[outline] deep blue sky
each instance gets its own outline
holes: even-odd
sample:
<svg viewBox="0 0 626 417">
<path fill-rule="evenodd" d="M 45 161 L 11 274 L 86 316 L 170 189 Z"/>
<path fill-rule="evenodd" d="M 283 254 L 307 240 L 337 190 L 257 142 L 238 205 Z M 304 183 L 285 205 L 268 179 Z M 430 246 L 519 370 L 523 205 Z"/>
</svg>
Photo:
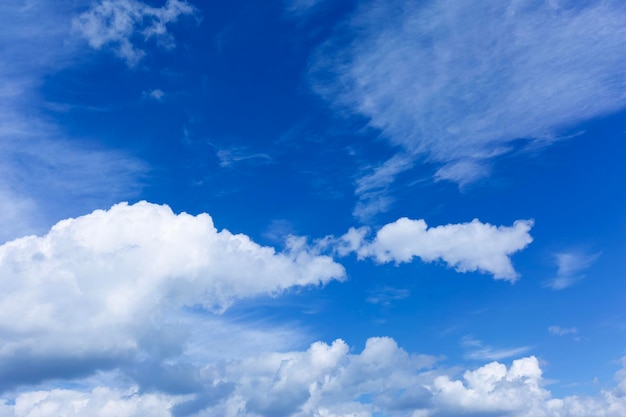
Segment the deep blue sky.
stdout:
<svg viewBox="0 0 626 417">
<path fill-rule="evenodd" d="M 626 416 L 626 283 L 626 163 L 626 8 L 620 1 L 480 1 L 272 0 L 268 1 L 6 0 L 0 7 L 0 290 L 0 416 L 431 416 Z"/>
</svg>

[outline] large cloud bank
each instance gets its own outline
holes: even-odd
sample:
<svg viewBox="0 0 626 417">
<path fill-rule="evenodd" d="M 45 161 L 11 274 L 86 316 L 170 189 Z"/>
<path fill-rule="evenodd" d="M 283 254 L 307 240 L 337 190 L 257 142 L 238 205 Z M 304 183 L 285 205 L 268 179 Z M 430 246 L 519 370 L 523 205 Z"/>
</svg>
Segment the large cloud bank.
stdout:
<svg viewBox="0 0 626 417">
<path fill-rule="evenodd" d="M 314 343 L 308 350 L 279 353 L 270 353 L 232 362 L 208 365 L 197 371 L 206 382 L 206 390 L 193 395 L 181 396 L 145 393 L 133 388 L 124 390 L 98 387 L 83 391 L 64 389 L 23 393 L 17 396 L 14 403 L 0 406 L 0 417 L 107 416 L 139 417 L 147 414 L 158 416 L 238 417 L 281 416 L 304 417 L 371 417 L 376 415 L 426 417 L 450 417 L 458 415 L 528 417 L 619 417 L 626 415 L 626 398 L 620 385 L 611 391 L 603 391 L 598 397 L 578 397 L 554 398 L 543 386 L 542 372 L 538 359 L 532 356 L 515 360 L 508 366 L 496 361 L 475 369 L 465 371 L 460 378 L 441 368 L 434 367 L 436 359 L 429 356 L 409 354 L 398 346 L 391 338 L 369 338 L 361 353 L 351 353 L 345 342 L 338 340 L 329 345 L 321 342 Z M 617 373 L 619 384 L 624 384 L 624 370 Z"/>
<path fill-rule="evenodd" d="M 345 276 L 344 268 L 328 257 L 310 254 L 304 248 L 290 248 L 278 254 L 273 248 L 258 245 L 247 236 L 216 229 L 209 215 L 174 214 L 168 207 L 141 202 L 134 205 L 118 204 L 107 211 L 99 210 L 85 216 L 59 222 L 43 237 L 25 237 L 0 246 L 0 372 L 0 389 L 9 384 L 32 382 L 57 376 L 71 368 L 78 375 L 129 361 L 143 350 L 164 350 L 158 354 L 167 357 L 167 351 L 180 349 L 186 335 L 177 324 L 167 322 L 187 307 L 219 312 L 227 308 L 234 300 L 262 295 L 274 295 L 296 286 L 319 285 Z"/>
</svg>

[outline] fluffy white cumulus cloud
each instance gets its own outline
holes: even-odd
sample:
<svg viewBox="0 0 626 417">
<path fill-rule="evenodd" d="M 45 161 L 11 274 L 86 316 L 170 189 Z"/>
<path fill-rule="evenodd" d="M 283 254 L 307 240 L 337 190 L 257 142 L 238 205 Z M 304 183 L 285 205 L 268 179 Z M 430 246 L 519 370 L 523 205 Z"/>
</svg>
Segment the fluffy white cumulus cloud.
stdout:
<svg viewBox="0 0 626 417">
<path fill-rule="evenodd" d="M 312 79 L 314 89 L 331 102 L 364 116 L 392 142 L 414 157 L 424 157 L 440 167 L 435 177 L 465 184 L 488 174 L 491 160 L 497 156 L 512 151 L 521 139 L 546 144 L 582 121 L 624 109 L 626 102 L 626 4 L 617 0 L 590 2 L 539 0 L 438 1 L 420 2 L 405 0 L 374 0 L 363 2 L 347 25 L 340 27 L 336 36 L 322 48 L 314 61 Z"/>
<path fill-rule="evenodd" d="M 310 417 L 372 417 L 377 415 L 427 417 L 451 417 L 463 414 L 478 417 L 497 416 L 524 417 L 621 417 L 626 415 L 626 400 L 621 385 L 624 379 L 624 370 L 616 374 L 618 385 L 615 389 L 603 391 L 595 397 L 573 396 L 557 399 L 545 388 L 539 361 L 533 356 L 516 359 L 509 365 L 493 362 L 472 370 L 467 370 L 460 376 L 454 371 L 437 365 L 437 359 L 430 356 L 409 354 L 398 346 L 393 339 L 382 337 L 369 338 L 362 352 L 352 353 L 345 342 L 337 340 L 330 344 L 316 342 L 306 350 L 258 355 L 245 359 L 206 365 L 197 372 L 206 381 L 205 390 L 192 395 L 178 396 L 142 393 L 135 388 L 125 390 L 100 387 L 84 390 L 44 390 L 20 393 L 12 403 L 6 402 L 0 408 L 0 417 L 97 415 L 139 416 L 142 412 L 157 416 L 248 417 L 271 416 Z"/>
<path fill-rule="evenodd" d="M 128 361 L 141 349 L 180 350 L 186 333 L 174 322 L 181 309 L 200 306 L 205 309 L 220 312 L 237 299 L 267 294 L 274 295 L 292 287 L 323 284 L 345 276 L 344 268 L 329 257 L 314 255 L 302 247 L 293 247 L 279 253 L 272 248 L 258 245 L 246 235 L 217 230 L 208 214 L 193 215 L 173 213 L 169 207 L 142 202 L 134 205 L 119 204 L 106 211 L 98 210 L 88 215 L 59 222 L 44 237 L 29 236 L 0 245 L 0 379 L 8 383 L 31 382 L 75 369 L 76 374 L 89 373 L 92 369 L 116 367 Z M 21 367 L 32 362 L 32 375 Z M 167 352 L 157 354 L 163 359 Z"/>
<path fill-rule="evenodd" d="M 414 220 L 406 218 L 401 218 L 382 227 L 370 243 L 366 239 L 368 228 L 352 229 L 337 241 L 339 255 L 355 252 L 359 259 L 371 258 L 380 263 L 393 262 L 398 263 L 411 262 L 416 256 L 426 262 L 442 261 L 460 272 L 478 271 L 492 274 L 494 278 L 514 281 L 518 276 L 512 265 L 510 257 L 513 253 L 523 249 L 533 241 L 529 233 L 533 225 L 531 220 L 518 220 L 511 226 L 495 226 L 487 223 L 483 223 L 476 219 L 467 223 L 443 225 L 429 228 L 424 220 Z"/>
<path fill-rule="evenodd" d="M 135 45 L 136 39 L 141 38 L 145 41 L 152 38 L 156 39 L 162 46 L 169 47 L 174 46 L 174 41 L 167 31 L 167 25 L 177 21 L 180 16 L 193 14 L 195 10 L 187 1 L 169 0 L 161 7 L 153 7 L 137 0 L 104 0 L 82 14 L 73 21 L 74 26 L 85 38 L 91 47 L 98 49 L 106 45 L 111 45 L 117 54 L 131 66 L 137 64 L 146 53 Z"/>
</svg>

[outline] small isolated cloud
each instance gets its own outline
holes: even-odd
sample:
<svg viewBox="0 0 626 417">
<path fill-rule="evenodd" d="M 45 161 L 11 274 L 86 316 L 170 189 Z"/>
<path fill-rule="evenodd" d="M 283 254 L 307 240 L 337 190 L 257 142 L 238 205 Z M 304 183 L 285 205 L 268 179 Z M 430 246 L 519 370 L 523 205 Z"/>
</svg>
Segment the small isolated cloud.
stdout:
<svg viewBox="0 0 626 417">
<path fill-rule="evenodd" d="M 173 47 L 175 43 L 173 37 L 167 32 L 167 25 L 176 22 L 180 16 L 194 14 L 197 10 L 184 0 L 168 0 L 163 7 L 153 7 L 137 0 L 103 0 L 73 20 L 73 26 L 87 41 L 92 48 L 99 49 L 105 46 L 110 46 L 120 58 L 124 59 L 129 66 L 135 66 L 146 53 L 136 45 L 141 40 L 145 42 L 154 38 L 160 45 L 167 48 Z"/>
<path fill-rule="evenodd" d="M 248 161 L 251 162 L 270 163 L 274 161 L 267 153 L 258 153 L 250 152 L 246 147 L 233 147 L 226 149 L 221 149 L 217 151 L 217 156 L 219 160 L 219 165 L 222 167 L 229 167 L 238 162 Z"/>
<path fill-rule="evenodd" d="M 533 141 L 535 145 L 548 144 L 581 122 L 624 109 L 626 105 L 626 3 L 618 0 L 595 2 L 512 0 L 441 1 L 421 2 L 406 0 L 376 0 L 363 3 L 349 22 L 339 26 L 335 37 L 321 47 L 314 59 L 310 76 L 312 88 L 334 105 L 363 116 L 392 144 L 400 146 L 407 158 L 419 157 L 439 166 L 434 178 L 466 184 L 488 175 L 492 160 L 519 147 L 520 141 Z M 387 175 L 385 181 L 393 181 L 394 175 Z M 408 169 L 411 165 L 405 164 L 398 169 Z"/>
<path fill-rule="evenodd" d="M 161 101 L 165 96 L 165 94 L 162 90 L 158 89 L 154 89 L 154 90 L 144 92 L 144 97 L 146 97 L 157 101 Z"/>
<path fill-rule="evenodd" d="M 566 252 L 558 253 L 554 255 L 557 266 L 557 272 L 556 277 L 547 282 L 546 286 L 555 290 L 561 290 L 571 286 L 577 282 L 585 278 L 584 271 L 590 267 L 597 259 L 601 255 L 598 253 L 590 255 L 579 251 L 574 251 L 572 252 Z"/>
<path fill-rule="evenodd" d="M 365 239 L 370 229 L 364 227 L 357 229 L 352 228 L 340 238 L 322 242 L 325 245 L 335 245 L 335 249 L 340 256 L 355 252 L 359 259 L 373 258 L 378 263 L 396 262 L 397 264 L 411 262 L 416 256 L 425 262 L 442 261 L 459 272 L 469 272 L 476 271 L 492 274 L 495 279 L 502 279 L 514 282 L 518 277 L 509 258 L 512 254 L 523 249 L 533 241 L 529 233 L 533 225 L 532 220 L 519 220 L 514 222 L 513 226 L 495 226 L 487 223 L 483 223 L 476 219 L 468 223 L 443 225 L 429 228 L 424 220 L 413 220 L 406 218 L 402 218 L 379 229 L 373 240 L 369 242 Z"/>
<path fill-rule="evenodd" d="M 465 357 L 469 359 L 482 361 L 489 360 L 500 360 L 521 355 L 528 352 L 531 348 L 529 346 L 525 346 L 510 348 L 500 348 L 498 349 L 488 345 L 485 345 L 482 341 L 470 336 L 466 336 L 461 341 L 461 346 L 467 350 Z"/>
<path fill-rule="evenodd" d="M 0 390 L 11 384 L 33 382 L 68 374 L 87 375 L 97 369 L 106 369 L 131 361 L 141 352 L 162 352 L 158 355 L 167 356 L 181 349 L 186 340 L 186 329 L 177 317 L 187 309 L 198 309 L 220 313 L 236 300 L 263 295 L 277 295 L 291 288 L 325 283 L 346 277 L 344 268 L 329 257 L 311 254 L 301 247 L 288 247 L 283 253 L 255 243 L 246 235 L 217 230 L 208 214 L 193 216 L 185 213 L 175 214 L 168 207 L 141 202 L 133 205 L 119 204 L 106 211 L 98 210 L 88 215 L 59 222 L 44 237 L 29 236 L 0 245 L 0 341 Z"/>
<path fill-rule="evenodd" d="M 383 288 L 377 289 L 369 291 L 369 295 L 366 299 L 367 302 L 372 304 L 389 305 L 393 302 L 396 301 L 408 298 L 412 293 L 407 289 L 403 289 L 390 287 L 385 287 Z"/>
<path fill-rule="evenodd" d="M 386 211 L 392 202 L 388 192 L 389 185 L 394 181 L 396 176 L 410 168 L 414 162 L 414 158 L 404 154 L 398 154 L 377 167 L 370 173 L 361 177 L 357 181 L 355 192 L 359 200 L 352 214 L 361 221 L 366 221 L 378 213 Z"/>
<path fill-rule="evenodd" d="M 548 329 L 549 333 L 560 336 L 570 335 L 574 335 L 578 333 L 578 329 L 575 327 L 565 328 L 555 325 L 548 327 Z"/>
<path fill-rule="evenodd" d="M 285 9 L 288 15 L 292 17 L 300 17 L 310 12 L 317 6 L 326 0 L 284 0 Z"/>
</svg>

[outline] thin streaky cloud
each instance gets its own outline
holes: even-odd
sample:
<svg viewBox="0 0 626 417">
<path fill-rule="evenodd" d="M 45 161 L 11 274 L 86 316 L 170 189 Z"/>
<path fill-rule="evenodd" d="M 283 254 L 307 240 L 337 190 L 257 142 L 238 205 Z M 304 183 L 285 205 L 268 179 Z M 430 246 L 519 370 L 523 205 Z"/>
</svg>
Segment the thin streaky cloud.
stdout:
<svg viewBox="0 0 626 417">
<path fill-rule="evenodd" d="M 391 305 L 393 302 L 405 299 L 410 297 L 411 293 L 408 289 L 388 287 L 383 287 L 385 288 L 380 288 L 369 291 L 369 295 L 366 299 L 367 302 L 373 304 L 377 304 L 385 306 Z"/>
<path fill-rule="evenodd" d="M 262 152 L 251 152 L 248 148 L 242 147 L 231 147 L 229 148 L 221 149 L 217 150 L 216 155 L 219 161 L 219 165 L 224 168 L 231 167 L 235 164 L 241 162 L 246 162 L 266 164 L 275 162 L 269 154 Z"/>
<path fill-rule="evenodd" d="M 322 3 L 327 0 L 284 0 L 284 5 L 286 12 L 289 17 L 296 18 L 300 18 L 305 16 L 310 13 L 314 10 Z"/>
<path fill-rule="evenodd" d="M 590 254 L 575 250 L 577 251 L 564 252 L 558 253 L 554 255 L 555 262 L 557 266 L 557 272 L 555 277 L 545 283 L 546 286 L 554 290 L 562 290 L 571 286 L 582 280 L 586 277 L 585 271 L 600 257 L 601 253 Z"/>
<path fill-rule="evenodd" d="M 397 175 L 412 167 L 414 162 L 414 158 L 406 154 L 397 154 L 375 168 L 368 174 L 363 175 L 357 179 L 356 183 L 355 194 L 359 199 L 353 211 L 353 215 L 362 222 L 367 222 L 376 214 L 386 211 L 393 202 L 388 189 L 391 183 L 393 183 Z"/>
<path fill-rule="evenodd" d="M 461 345 L 466 351 L 465 355 L 466 359 L 485 361 L 485 360 L 494 361 L 505 359 L 507 358 L 519 356 L 528 352 L 532 348 L 528 346 L 522 346 L 510 348 L 495 348 L 489 345 L 485 345 L 482 341 L 471 336 L 467 336 L 461 339 Z"/>
<path fill-rule="evenodd" d="M 346 25 L 339 28 L 336 37 L 321 47 L 313 61 L 310 76 L 312 88 L 333 104 L 363 116 L 393 144 L 401 146 L 406 154 L 419 156 L 440 166 L 434 175 L 437 180 L 449 180 L 465 185 L 489 174 L 492 160 L 517 148 L 520 139 L 537 146 L 550 144 L 581 122 L 618 111 L 626 106 L 626 6 L 620 1 L 588 2 L 581 4 L 547 1 L 505 1 L 459 2 L 451 0 L 423 3 L 394 0 L 366 2 Z"/>
<path fill-rule="evenodd" d="M 0 153 L 0 190 L 3 216 L 0 220 L 0 243 L 27 234 L 43 232 L 51 224 L 70 213 L 74 215 L 81 213 L 84 208 L 93 209 L 103 203 L 111 204 L 121 198 L 132 198 L 141 188 L 149 167 L 144 162 L 124 152 L 87 143 L 89 138 L 80 138 L 79 142 L 65 134 L 62 129 L 40 111 L 43 105 L 40 90 L 46 77 L 71 66 L 80 50 L 71 33 L 71 17 L 78 5 L 65 2 L 53 5 L 49 2 L 35 0 L 26 2 L 10 0 L 0 5 L 0 22 L 5 30 L 0 32 L 0 45 L 4 60 L 12 65 L 0 65 Z M 73 201 L 72 205 L 64 205 L 68 201 Z M 109 191 L 103 196 L 102 189 Z"/>
</svg>

